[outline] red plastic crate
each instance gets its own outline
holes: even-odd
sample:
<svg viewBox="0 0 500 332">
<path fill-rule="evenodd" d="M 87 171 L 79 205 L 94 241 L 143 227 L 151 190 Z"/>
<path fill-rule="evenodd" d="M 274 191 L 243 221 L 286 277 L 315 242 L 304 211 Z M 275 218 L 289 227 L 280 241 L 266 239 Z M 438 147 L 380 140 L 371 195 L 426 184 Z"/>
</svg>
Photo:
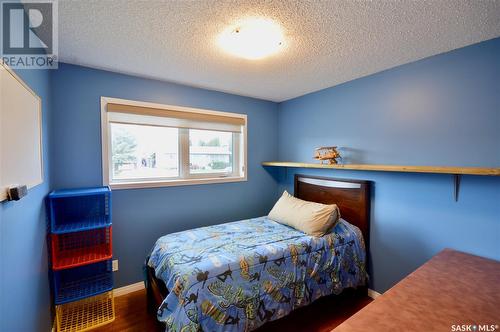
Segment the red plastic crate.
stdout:
<svg viewBox="0 0 500 332">
<path fill-rule="evenodd" d="M 60 270 L 102 261 L 112 258 L 112 227 L 104 228 L 78 232 L 61 234 L 51 234 L 52 266 L 53 270 Z"/>
</svg>

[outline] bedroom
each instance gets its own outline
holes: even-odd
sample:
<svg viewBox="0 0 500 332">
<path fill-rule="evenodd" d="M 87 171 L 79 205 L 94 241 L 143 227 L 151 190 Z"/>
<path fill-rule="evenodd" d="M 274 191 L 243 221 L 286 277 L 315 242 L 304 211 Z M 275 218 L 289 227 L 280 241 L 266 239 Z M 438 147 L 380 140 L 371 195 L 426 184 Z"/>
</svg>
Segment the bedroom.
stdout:
<svg viewBox="0 0 500 332">
<path fill-rule="evenodd" d="M 0 125 L 0 181 L 2 185 L 0 208 L 0 331 L 59 331 L 97 327 L 95 331 L 123 331 L 175 330 L 172 325 L 204 330 L 252 330 L 343 331 L 368 330 L 422 330 L 450 331 L 473 327 L 499 329 L 500 313 L 476 308 L 496 308 L 500 303 L 498 288 L 500 247 L 500 1 L 287 1 L 111 1 L 45 1 L 46 7 L 30 1 L 2 3 L 2 79 Z M 96 260 L 58 266 L 57 255 L 63 241 L 77 241 L 83 233 L 91 247 L 102 240 L 109 250 Z M 68 229 L 59 229 L 58 213 L 75 216 L 89 191 L 104 200 L 105 222 L 78 228 L 74 217 L 63 220 Z M 38 127 L 8 126 L 10 110 L 18 107 L 4 78 L 33 98 Z M 63 280 L 77 291 L 99 266 L 111 280 L 105 287 L 81 297 L 57 298 Z M 44 61 L 29 64 L 31 48 L 11 52 L 7 46 L 26 32 L 20 47 L 30 33 L 51 48 L 36 56 Z M 300 217 L 311 220 L 310 207 L 328 210 L 327 227 L 314 236 L 306 224 L 290 225 Z M 168 309 L 157 315 L 157 309 L 176 300 L 197 312 L 200 319 L 170 315 Z M 220 284 L 240 287 L 248 299 L 243 306 L 215 291 Z M 175 296 L 176 273 L 190 276 L 200 291 Z M 349 259 L 337 249 L 342 228 L 353 238 L 357 260 Z M 168 249 L 178 245 L 195 251 L 192 263 L 167 258 Z M 156 276 L 144 265 L 154 248 L 167 255 Z M 91 315 L 80 306 L 98 298 L 109 306 L 108 316 Z M 207 226 L 215 239 L 207 245 L 224 247 L 227 252 L 207 255 L 199 229 Z M 84 326 L 72 322 L 67 307 L 75 310 L 71 313 L 98 317 Z M 39 152 L 31 170 L 26 168 L 24 149 Z M 297 209 L 305 203 L 283 195 L 284 191 L 302 200 L 326 204 Z M 428 269 L 434 269 L 427 288 L 417 283 Z M 24 179 L 26 171 L 38 174 L 36 184 Z M 328 261 L 344 267 L 332 275 Z M 228 231 L 241 222 L 240 236 Z M 279 282 L 287 285 L 277 293 L 271 287 Z M 218 303 L 210 311 L 204 300 Z M 248 294 L 254 285 L 260 285 L 253 297 Z M 313 158 L 326 151 L 325 161 Z M 39 29 L 49 22 L 49 34 Z M 292 282 L 276 273 L 291 274 Z M 428 312 L 440 308 L 439 318 Z"/>
</svg>

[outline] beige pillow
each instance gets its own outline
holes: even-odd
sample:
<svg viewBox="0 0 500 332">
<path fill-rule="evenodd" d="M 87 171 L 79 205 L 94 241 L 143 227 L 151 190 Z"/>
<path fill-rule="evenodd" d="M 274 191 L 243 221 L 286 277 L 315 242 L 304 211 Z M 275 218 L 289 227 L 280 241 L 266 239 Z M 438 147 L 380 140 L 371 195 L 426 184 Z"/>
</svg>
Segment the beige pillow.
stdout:
<svg viewBox="0 0 500 332">
<path fill-rule="evenodd" d="M 278 200 L 269 214 L 268 218 L 277 222 L 290 226 L 307 234 L 318 237 L 322 236 L 330 230 L 340 218 L 340 212 L 336 204 L 328 205 L 303 200 L 293 197 L 286 190 Z"/>
</svg>

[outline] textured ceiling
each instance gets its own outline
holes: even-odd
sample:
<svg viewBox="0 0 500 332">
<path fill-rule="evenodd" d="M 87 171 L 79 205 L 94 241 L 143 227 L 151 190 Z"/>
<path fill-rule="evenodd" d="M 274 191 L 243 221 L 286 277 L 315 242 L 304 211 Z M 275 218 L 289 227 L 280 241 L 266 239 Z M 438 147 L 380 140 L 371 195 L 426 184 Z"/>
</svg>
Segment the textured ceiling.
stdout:
<svg viewBox="0 0 500 332">
<path fill-rule="evenodd" d="M 89 0 L 83 1 L 59 0 L 59 58 L 65 62 L 201 87 L 275 101 L 282 101 L 429 56 L 500 36 L 500 0 L 442 0 L 422 1 L 406 0 L 354 1 L 350 0 L 314 1 L 148 1 Z M 283 51 L 266 59 L 254 61 L 235 58 L 216 48 L 216 35 L 229 25 L 247 16 L 264 16 L 275 20 L 281 24 L 285 32 L 285 47 Z"/>
</svg>

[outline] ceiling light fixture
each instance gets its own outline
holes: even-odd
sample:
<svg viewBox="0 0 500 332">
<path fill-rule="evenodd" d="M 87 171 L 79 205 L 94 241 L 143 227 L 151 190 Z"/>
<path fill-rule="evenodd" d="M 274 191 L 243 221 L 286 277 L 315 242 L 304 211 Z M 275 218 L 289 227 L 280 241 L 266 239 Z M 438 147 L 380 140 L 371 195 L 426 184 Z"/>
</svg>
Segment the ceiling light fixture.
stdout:
<svg viewBox="0 0 500 332">
<path fill-rule="evenodd" d="M 279 24 L 270 19 L 264 18 L 247 18 L 230 27 L 225 30 L 218 36 L 217 41 L 218 45 L 225 51 L 233 55 L 251 60 L 255 60 L 264 58 L 278 52 L 284 45 L 284 39 L 282 30 Z"/>
</svg>

